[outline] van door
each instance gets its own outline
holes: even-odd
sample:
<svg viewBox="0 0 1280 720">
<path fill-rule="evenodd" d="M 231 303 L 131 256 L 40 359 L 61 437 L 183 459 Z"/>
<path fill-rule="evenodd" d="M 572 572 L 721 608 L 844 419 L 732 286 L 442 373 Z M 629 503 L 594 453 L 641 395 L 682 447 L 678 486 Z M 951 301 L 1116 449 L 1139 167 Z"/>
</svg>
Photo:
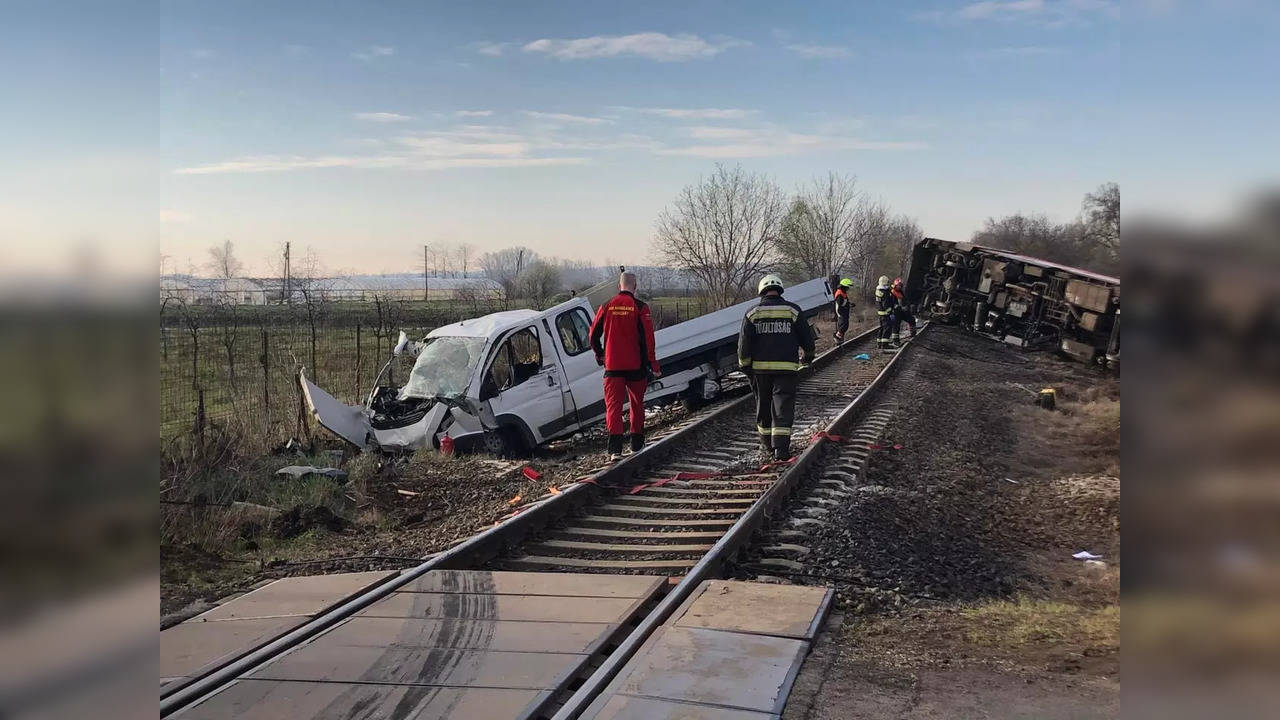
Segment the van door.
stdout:
<svg viewBox="0 0 1280 720">
<path fill-rule="evenodd" d="M 569 388 L 574 406 L 572 410 L 579 426 L 590 423 L 604 416 L 603 385 L 603 370 L 597 363 L 590 346 L 589 331 L 592 319 L 585 304 L 563 310 L 552 319 L 557 343 L 560 351 L 564 378 Z"/>
<path fill-rule="evenodd" d="M 505 416 L 514 416 L 532 433 L 534 443 L 542 443 L 548 435 L 541 429 L 551 426 L 562 417 L 561 380 L 555 356 L 543 352 L 543 345 L 537 325 L 531 325 L 507 335 L 490 358 L 481 385 L 481 399 L 489 401 L 495 419 L 502 425 Z"/>
</svg>

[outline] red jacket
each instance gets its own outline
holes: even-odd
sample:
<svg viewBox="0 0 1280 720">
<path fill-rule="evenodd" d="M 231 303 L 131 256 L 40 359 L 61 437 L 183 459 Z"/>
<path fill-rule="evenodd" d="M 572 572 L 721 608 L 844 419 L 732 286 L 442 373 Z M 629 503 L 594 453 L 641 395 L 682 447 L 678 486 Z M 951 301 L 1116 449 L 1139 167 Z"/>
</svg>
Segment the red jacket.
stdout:
<svg viewBox="0 0 1280 720">
<path fill-rule="evenodd" d="M 624 376 L 630 379 L 645 379 L 646 367 L 656 374 L 660 372 L 655 353 L 655 344 L 653 324 L 648 306 L 629 292 L 623 290 L 602 306 L 598 311 L 590 329 L 590 340 L 598 361 L 604 365 L 606 376 Z"/>
</svg>

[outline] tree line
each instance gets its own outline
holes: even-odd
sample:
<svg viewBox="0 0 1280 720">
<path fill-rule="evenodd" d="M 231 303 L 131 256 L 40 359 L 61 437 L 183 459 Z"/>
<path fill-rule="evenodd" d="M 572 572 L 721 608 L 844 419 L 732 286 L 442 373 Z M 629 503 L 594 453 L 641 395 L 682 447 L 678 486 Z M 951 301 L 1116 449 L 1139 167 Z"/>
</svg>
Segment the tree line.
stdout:
<svg viewBox="0 0 1280 720">
<path fill-rule="evenodd" d="M 1016 214 L 1000 218 L 988 218 L 983 227 L 974 233 L 972 242 L 1112 275 L 1118 275 L 1120 270 L 1120 189 L 1116 183 L 1104 183 L 1095 191 L 1084 196 L 1079 216 L 1069 223 L 1053 223 L 1043 214 Z"/>
<path fill-rule="evenodd" d="M 761 174 L 747 172 L 740 166 L 717 165 L 714 173 L 685 188 L 659 216 L 652 249 L 662 262 L 690 273 L 702 291 L 719 305 L 727 305 L 754 294 L 756 282 L 767 272 L 779 272 L 792 281 L 837 275 L 851 278 L 864 292 L 873 284 L 876 274 L 902 274 L 913 244 L 923 237 L 917 223 L 909 217 L 893 214 L 886 204 L 862 190 L 855 176 L 831 172 L 804 185 L 788 196 L 774 181 Z"/>
<path fill-rule="evenodd" d="M 883 202 L 863 190 L 855 176 L 832 173 L 814 178 L 789 195 L 767 176 L 717 164 L 715 172 L 684 188 L 669 207 L 658 216 L 652 249 L 662 263 L 691 274 L 700 290 L 716 303 L 724 306 L 753 295 L 757 281 L 766 272 L 780 272 L 791 281 L 834 276 L 849 277 L 863 294 L 871 293 L 878 275 L 904 276 L 909 268 L 912 247 L 924 237 L 915 219 L 894 212 Z M 1102 272 L 1119 271 L 1119 187 L 1112 182 L 1085 196 L 1080 217 L 1070 223 L 1053 224 L 1044 215 L 1015 215 L 988 222 L 971 237 L 974 242 Z"/>
</svg>

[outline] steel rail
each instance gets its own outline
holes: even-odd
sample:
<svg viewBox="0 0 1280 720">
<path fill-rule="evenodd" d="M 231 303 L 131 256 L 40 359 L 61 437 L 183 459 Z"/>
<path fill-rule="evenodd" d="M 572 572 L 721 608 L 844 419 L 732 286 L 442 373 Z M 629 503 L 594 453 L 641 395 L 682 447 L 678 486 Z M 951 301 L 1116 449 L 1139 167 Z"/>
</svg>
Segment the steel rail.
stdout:
<svg viewBox="0 0 1280 720">
<path fill-rule="evenodd" d="M 778 479 L 762 497 L 750 507 L 681 580 L 615 649 L 553 716 L 551 720 L 574 720 L 588 708 L 644 643 L 691 595 L 702 582 L 717 575 L 722 565 L 747 543 L 755 532 L 765 524 L 773 513 L 785 503 L 831 440 L 820 435 Z M 829 430 L 839 430 L 867 407 L 893 373 L 915 338 L 911 338 L 880 372 L 837 416 L 829 425 Z M 928 328 L 927 322 L 917 337 Z"/>
<path fill-rule="evenodd" d="M 334 607 L 275 639 L 234 656 L 187 681 L 175 681 L 161 688 L 160 717 L 167 717 L 222 688 L 233 680 L 325 631 L 433 570 L 442 569 L 465 569 L 487 561 L 533 532 L 598 497 L 602 491 L 622 487 L 622 481 L 642 472 L 665 459 L 667 451 L 716 420 L 747 403 L 752 396 L 745 395 L 730 401 L 699 420 L 666 436 L 592 476 L 585 482 L 580 482 L 510 518 Z M 872 328 L 822 353 L 801 371 L 805 377 L 826 366 L 861 342 L 878 333 L 878 328 Z"/>
</svg>

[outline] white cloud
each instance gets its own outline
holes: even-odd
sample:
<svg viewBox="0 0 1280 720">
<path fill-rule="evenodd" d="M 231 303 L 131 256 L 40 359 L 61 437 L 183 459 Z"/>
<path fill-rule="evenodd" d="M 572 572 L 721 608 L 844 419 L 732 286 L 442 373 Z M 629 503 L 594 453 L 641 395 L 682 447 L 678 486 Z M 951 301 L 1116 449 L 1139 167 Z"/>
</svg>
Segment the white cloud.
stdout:
<svg viewBox="0 0 1280 720">
<path fill-rule="evenodd" d="M 986 56 L 1004 56 L 1025 57 L 1058 55 L 1064 53 L 1061 48 L 1045 46 L 1009 46 L 1005 47 L 994 48 L 980 52 L 979 55 Z"/>
<path fill-rule="evenodd" d="M 532 119 L 557 122 L 592 125 L 602 125 L 611 121 L 601 117 L 574 115 L 565 113 L 557 113 L 523 110 L 522 114 Z"/>
<path fill-rule="evenodd" d="M 697 126 L 689 129 L 689 135 L 695 139 L 716 140 L 729 140 L 750 138 L 756 135 L 759 131 L 755 129 L 711 126 Z"/>
<path fill-rule="evenodd" d="M 510 43 L 481 41 L 474 43 L 470 46 L 474 51 L 480 54 L 493 57 L 502 56 Z"/>
<path fill-rule="evenodd" d="M 361 112 L 354 115 L 355 119 L 366 121 L 381 123 L 386 123 L 401 122 L 411 120 L 411 116 L 390 112 Z"/>
<path fill-rule="evenodd" d="M 161 209 L 158 214 L 158 219 L 161 223 L 172 224 L 184 224 L 189 222 L 193 219 L 189 214 L 181 211 L 169 209 Z"/>
<path fill-rule="evenodd" d="M 589 160 L 579 157 L 539 156 L 534 150 L 569 149 L 536 142 L 500 127 L 463 125 L 449 130 L 399 136 L 381 146 L 371 146 L 372 154 L 350 155 L 262 155 L 241 157 L 225 161 L 175 169 L 173 174 L 188 175 L 282 172 L 333 168 L 434 170 L 467 167 L 483 168 L 526 167 L 585 164 Z"/>
<path fill-rule="evenodd" d="M 786 46 L 788 50 L 801 57 L 808 58 L 823 58 L 827 59 L 844 58 L 850 57 L 852 53 L 846 47 L 840 46 L 827 46 L 812 44 L 792 44 Z"/>
<path fill-rule="evenodd" d="M 1016 22 L 1051 27 L 1085 24 L 1090 15 L 1114 14 L 1117 6 L 1110 0 L 979 0 L 952 10 L 934 10 L 915 14 L 916 19 L 937 22 L 976 22 L 983 21 Z"/>
<path fill-rule="evenodd" d="M 371 46 L 366 50 L 353 52 L 351 57 L 367 62 L 380 57 L 387 57 L 392 56 L 395 52 L 395 48 L 390 46 Z"/>
<path fill-rule="evenodd" d="M 663 33 L 646 32 L 620 36 L 596 36 L 572 39 L 538 39 L 523 46 L 523 51 L 543 53 L 562 60 L 573 60 L 627 56 L 640 57 L 661 62 L 679 62 L 714 56 L 729 48 L 751 44 L 744 41 L 731 38 L 723 38 L 708 40 L 692 34 L 667 35 Z"/>
<path fill-rule="evenodd" d="M 757 113 L 757 110 L 749 109 L 726 108 L 636 108 L 620 106 L 617 109 L 676 119 L 712 120 L 729 119 L 742 119 Z"/>
<path fill-rule="evenodd" d="M 873 141 L 850 137 L 834 135 L 797 133 L 774 128 L 747 129 L 735 128 L 702 128 L 693 136 L 703 140 L 727 139 L 731 142 L 703 144 L 663 149 L 657 152 L 663 155 L 709 158 L 748 158 L 793 155 L 818 152 L 869 150 L 893 151 L 926 149 L 928 144 L 916 141 Z"/>
<path fill-rule="evenodd" d="M 455 115 L 462 117 L 488 117 L 493 114 L 493 110 L 460 110 L 455 112 Z"/>
<path fill-rule="evenodd" d="M 1044 0 L 983 0 L 962 7 L 957 13 L 959 17 L 967 19 L 981 19 L 1008 15 L 1029 14 L 1039 13 L 1045 10 Z"/>
<path fill-rule="evenodd" d="M 231 161 L 178 169 L 173 172 L 180 175 L 199 175 L 260 173 L 332 168 L 376 169 L 387 168 L 401 168 L 413 170 L 440 170 L 458 168 L 510 168 L 571 165 L 583 165 L 589 162 L 586 158 L 572 157 L 477 157 L 455 158 L 418 158 L 402 156 L 348 157 L 340 156 L 311 157 L 299 156 L 252 156 Z"/>
</svg>

